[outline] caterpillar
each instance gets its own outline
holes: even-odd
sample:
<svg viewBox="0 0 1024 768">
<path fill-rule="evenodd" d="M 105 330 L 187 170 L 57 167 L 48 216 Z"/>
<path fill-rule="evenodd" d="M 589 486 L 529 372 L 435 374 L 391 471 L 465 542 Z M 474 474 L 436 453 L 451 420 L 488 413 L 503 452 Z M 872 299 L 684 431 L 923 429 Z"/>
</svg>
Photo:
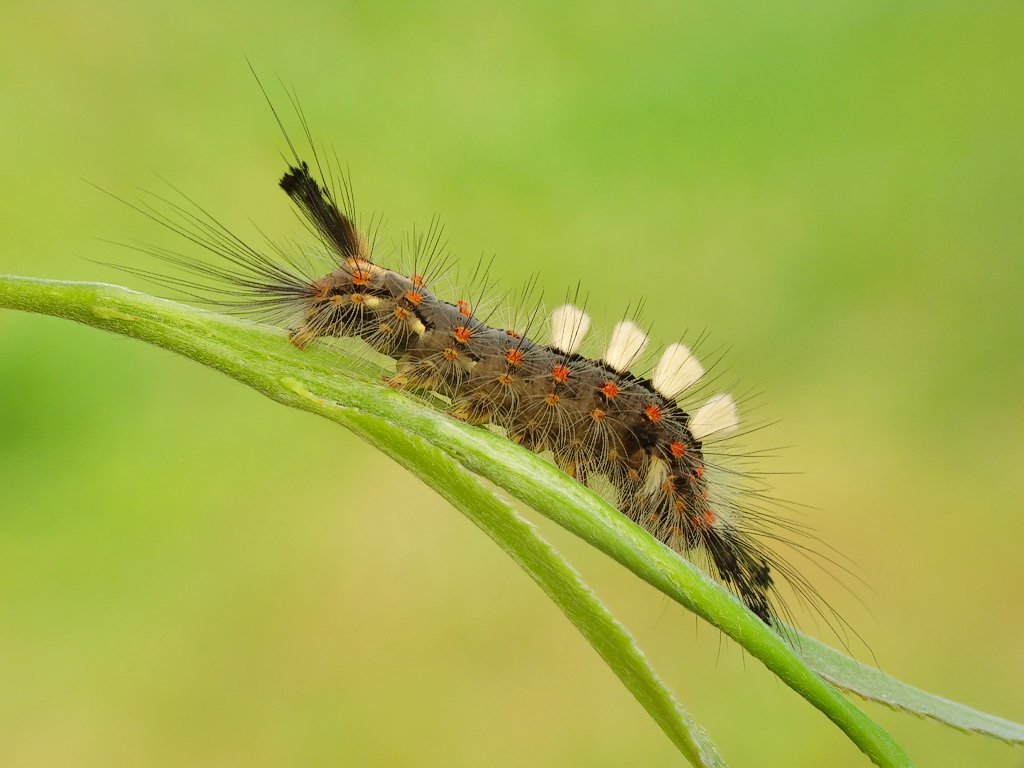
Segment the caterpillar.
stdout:
<svg viewBox="0 0 1024 768">
<path fill-rule="evenodd" d="M 795 536 L 810 536 L 804 527 L 777 513 L 761 489 L 743 481 L 751 477 L 728 465 L 728 455 L 720 447 L 740 426 L 736 399 L 718 392 L 694 409 L 683 407 L 687 394 L 699 390 L 707 372 L 691 348 L 679 342 L 666 346 L 648 376 L 634 372 L 649 346 L 649 339 L 634 318 L 616 322 L 600 357 L 580 352 L 593 321 L 578 301 L 560 305 L 549 314 L 546 341 L 535 333 L 539 311 L 530 311 L 518 327 L 492 324 L 475 301 L 442 299 L 435 290 L 447 263 L 438 223 L 407 241 L 411 263 L 406 270 L 384 267 L 377 256 L 379 218 L 359 227 L 351 184 L 337 161 L 325 161 L 313 142 L 305 116 L 290 93 L 308 143 L 313 165 L 302 158 L 270 103 L 291 153 L 279 185 L 315 239 L 313 246 L 270 242 L 265 250 L 250 246 L 181 192 L 184 204 L 157 195 L 157 204 L 127 204 L 218 258 L 214 263 L 173 250 L 134 246 L 187 273 L 181 276 L 130 266 L 114 266 L 225 310 L 250 315 L 286 328 L 289 340 L 300 350 L 336 338 L 358 339 L 394 362 L 387 384 L 413 394 L 430 393 L 444 402 L 449 415 L 470 424 L 498 428 L 522 447 L 551 456 L 559 468 L 579 482 L 611 487 L 610 497 L 621 512 L 678 553 L 699 561 L 767 625 L 782 629 L 791 615 L 779 591 L 779 576 L 828 623 L 845 623 L 822 599 L 806 578 L 769 545 L 780 541 L 805 554 L 812 550 Z"/>
</svg>

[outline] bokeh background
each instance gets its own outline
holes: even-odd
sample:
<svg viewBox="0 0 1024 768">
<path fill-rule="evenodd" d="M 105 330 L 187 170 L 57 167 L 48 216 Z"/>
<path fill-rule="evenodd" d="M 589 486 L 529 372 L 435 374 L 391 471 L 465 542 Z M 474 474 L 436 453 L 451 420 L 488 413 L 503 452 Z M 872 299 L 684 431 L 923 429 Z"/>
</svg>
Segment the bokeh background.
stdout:
<svg viewBox="0 0 1024 768">
<path fill-rule="evenodd" d="M 536 271 L 550 296 L 581 280 L 609 321 L 642 296 L 661 341 L 704 327 L 729 351 L 729 377 L 765 393 L 759 416 L 778 421 L 753 447 L 792 446 L 773 462 L 779 495 L 806 503 L 822 538 L 852 558 L 870 587 L 853 584 L 869 611 L 820 573 L 811 578 L 861 632 L 885 670 L 921 687 L 1022 720 L 1024 432 L 1024 98 L 1024 8 L 1018 3 L 622 3 L 483 4 L 7 2 L 0 31 L 0 271 L 53 278 L 127 280 L 85 259 L 128 259 L 100 237 L 171 244 L 162 231 L 91 188 L 86 180 L 125 195 L 170 178 L 246 235 L 250 218 L 274 234 L 300 231 L 277 188 L 282 142 L 244 62 L 297 87 L 317 132 L 350 166 L 363 208 L 387 213 L 389 236 L 441 212 L 461 262 L 495 253 L 495 275 L 514 288 Z M 281 408 L 225 378 L 165 352 L 54 319 L 0 312 L 0 763 L 4 766 L 596 766 L 681 764 L 669 743 L 548 600 L 491 542 L 409 475 L 331 423 Z M 538 520 L 636 635 L 670 685 L 736 766 L 859 766 L 867 763 L 838 730 L 733 645 L 585 544 Z M 866 704 L 923 766 L 1020 766 L 1021 752 Z"/>
</svg>

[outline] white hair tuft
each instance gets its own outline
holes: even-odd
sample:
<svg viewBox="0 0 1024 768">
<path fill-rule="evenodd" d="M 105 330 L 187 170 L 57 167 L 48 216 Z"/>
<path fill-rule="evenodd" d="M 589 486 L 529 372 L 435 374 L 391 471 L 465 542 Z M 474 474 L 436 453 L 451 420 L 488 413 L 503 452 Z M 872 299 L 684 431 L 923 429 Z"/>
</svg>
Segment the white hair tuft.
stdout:
<svg viewBox="0 0 1024 768">
<path fill-rule="evenodd" d="M 689 423 L 689 428 L 695 439 L 703 441 L 707 437 L 714 435 L 723 435 L 738 428 L 739 420 L 735 402 L 732 396 L 728 394 L 718 394 L 709 399 L 705 404 L 694 413 Z"/>
<path fill-rule="evenodd" d="M 603 359 L 616 371 L 621 372 L 628 370 L 640 357 L 647 345 L 648 337 L 636 324 L 625 319 L 615 325 Z"/>
<path fill-rule="evenodd" d="M 704 369 L 693 353 L 687 346 L 680 344 L 671 344 L 665 350 L 653 374 L 652 381 L 655 389 L 668 399 L 673 399 L 698 381 L 704 374 Z"/>
<path fill-rule="evenodd" d="M 579 308 L 570 304 L 565 304 L 555 309 L 551 316 L 551 345 L 561 351 L 569 354 L 576 353 L 589 329 L 591 322 L 589 315 Z"/>
</svg>

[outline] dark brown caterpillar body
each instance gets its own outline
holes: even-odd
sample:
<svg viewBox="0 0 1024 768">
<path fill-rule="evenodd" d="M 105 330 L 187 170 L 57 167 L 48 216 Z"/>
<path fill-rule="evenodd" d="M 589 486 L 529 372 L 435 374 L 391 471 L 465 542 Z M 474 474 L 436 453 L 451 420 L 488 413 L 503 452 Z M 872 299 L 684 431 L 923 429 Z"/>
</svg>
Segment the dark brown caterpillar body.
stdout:
<svg viewBox="0 0 1024 768">
<path fill-rule="evenodd" d="M 365 239 L 303 164 L 291 167 L 280 184 L 340 258 L 340 268 L 311 282 L 303 323 L 290 331 L 290 339 L 301 349 L 318 337 L 357 337 L 396 361 L 397 369 L 389 383 L 397 387 L 435 392 L 451 400 L 451 415 L 474 424 L 493 424 L 505 429 L 511 439 L 536 452 L 550 451 L 559 467 L 582 482 L 598 474 L 612 482 L 621 511 L 677 551 L 703 550 L 720 578 L 763 620 L 770 623 L 774 617 L 770 596 L 773 584 L 768 558 L 730 519 L 734 512 L 726 499 L 716 499 L 710 487 L 701 438 L 736 426 L 732 399 L 712 401 L 697 430 L 670 392 L 661 392 L 654 382 L 626 372 L 647 340 L 630 324 L 620 324 L 622 340 L 616 348 L 615 334 L 604 360 L 593 360 L 574 352 L 589 320 L 580 310 L 563 306 L 563 322 L 552 331 L 557 343 L 544 345 L 514 331 L 490 327 L 476 319 L 467 302 L 450 303 L 437 298 L 418 275 L 407 276 L 372 263 Z"/>
</svg>

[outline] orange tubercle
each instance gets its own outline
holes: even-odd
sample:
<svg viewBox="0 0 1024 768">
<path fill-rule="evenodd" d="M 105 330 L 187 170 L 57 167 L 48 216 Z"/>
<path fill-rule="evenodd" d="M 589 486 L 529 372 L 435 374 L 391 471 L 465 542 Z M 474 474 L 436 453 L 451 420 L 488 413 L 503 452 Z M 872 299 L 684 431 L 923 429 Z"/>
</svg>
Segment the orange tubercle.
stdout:
<svg viewBox="0 0 1024 768">
<path fill-rule="evenodd" d="M 560 365 L 556 365 L 552 370 L 552 377 L 556 383 L 563 383 L 568 380 L 570 373 L 569 369 L 567 367 Z"/>
<path fill-rule="evenodd" d="M 601 387 L 600 392 L 605 395 L 609 399 L 615 399 L 620 391 L 618 387 L 613 381 L 608 381 Z"/>
<path fill-rule="evenodd" d="M 670 444 L 670 450 L 672 454 L 675 458 L 680 458 L 685 455 L 686 451 L 686 447 L 683 443 L 679 441 L 675 441 Z"/>
<path fill-rule="evenodd" d="M 699 529 L 705 529 L 714 525 L 716 521 L 716 517 L 713 511 L 709 509 L 705 509 L 701 515 L 694 515 L 691 519 L 694 526 Z"/>
<path fill-rule="evenodd" d="M 659 423 L 662 417 L 661 409 L 656 405 L 650 405 L 644 409 L 645 414 L 650 421 L 654 424 Z"/>
<path fill-rule="evenodd" d="M 517 366 L 522 362 L 523 354 L 521 350 L 516 348 L 510 348 L 505 350 L 505 358 L 508 364 L 513 366 Z"/>
<path fill-rule="evenodd" d="M 456 341 L 461 344 L 467 344 L 470 340 L 472 336 L 472 331 L 468 328 L 464 326 L 460 326 L 455 329 L 453 334 Z"/>
</svg>

